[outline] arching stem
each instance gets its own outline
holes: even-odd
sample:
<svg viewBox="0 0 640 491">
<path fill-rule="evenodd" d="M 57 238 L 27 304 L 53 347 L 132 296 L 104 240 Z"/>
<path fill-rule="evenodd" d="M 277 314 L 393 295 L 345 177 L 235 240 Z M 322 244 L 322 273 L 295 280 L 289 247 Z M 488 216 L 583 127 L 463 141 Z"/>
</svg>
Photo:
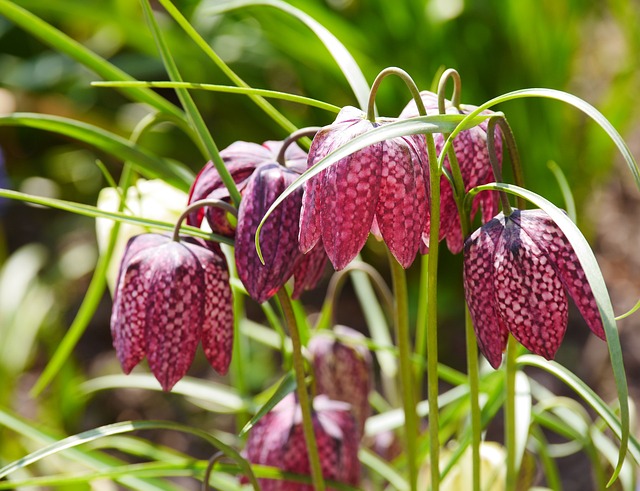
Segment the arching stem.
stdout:
<svg viewBox="0 0 640 491">
<path fill-rule="evenodd" d="M 412 78 L 407 72 L 397 67 L 388 67 L 380 72 L 374 81 L 370 92 L 367 113 L 367 119 L 373 123 L 376 123 L 375 112 L 375 98 L 380 85 L 383 79 L 390 75 L 395 75 L 402 79 L 408 87 L 417 106 L 418 111 L 421 116 L 426 116 L 426 110 L 423 102 L 421 98 L 419 90 Z"/>
<path fill-rule="evenodd" d="M 292 133 L 284 140 L 282 145 L 276 158 L 277 163 L 286 168 L 286 163 L 285 156 L 287 148 L 293 143 L 300 139 L 304 137 L 312 137 L 322 128 L 318 127 L 306 127 L 298 130 Z"/>
<path fill-rule="evenodd" d="M 440 114 L 446 114 L 445 99 L 446 86 L 449 79 L 453 81 L 454 88 L 452 98 L 452 105 L 458 109 L 460 108 L 461 86 L 461 78 L 458 72 L 454 68 L 449 68 L 443 72 L 439 80 L 437 93 L 438 95 L 438 108 Z"/>
<path fill-rule="evenodd" d="M 179 232 L 183 221 L 193 211 L 205 206 L 218 207 L 237 217 L 237 209 L 233 206 L 221 200 L 213 199 L 207 199 L 194 202 L 187 207 L 182 213 L 176 222 L 171 240 L 179 241 Z"/>
<path fill-rule="evenodd" d="M 496 182 L 503 182 L 501 169 L 495 154 L 495 126 L 500 128 L 502 137 L 506 144 L 512 167 L 515 182 L 519 187 L 524 187 L 524 177 L 521 163 L 514 135 L 508 122 L 504 116 L 498 115 L 489 118 L 487 129 L 487 142 L 489 153 L 489 157 Z M 511 215 L 511 209 L 505 192 L 500 192 L 500 198 L 505 216 Z M 526 209 L 526 200 L 521 197 L 517 197 L 517 205 L 519 209 Z"/>
</svg>

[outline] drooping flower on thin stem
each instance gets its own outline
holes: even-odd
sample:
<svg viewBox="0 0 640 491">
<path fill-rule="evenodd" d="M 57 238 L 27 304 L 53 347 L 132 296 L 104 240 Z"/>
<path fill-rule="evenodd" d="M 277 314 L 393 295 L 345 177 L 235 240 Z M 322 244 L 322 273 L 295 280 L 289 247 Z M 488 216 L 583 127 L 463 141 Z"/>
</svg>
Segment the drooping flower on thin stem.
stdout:
<svg viewBox="0 0 640 491">
<path fill-rule="evenodd" d="M 574 250 L 556 223 L 543 210 L 514 210 L 509 216 L 499 215 L 473 233 L 467 240 L 464 247 L 464 282 L 466 302 L 469 307 L 480 349 L 494 369 L 500 365 L 509 332 L 529 350 L 548 359 L 553 359 L 566 331 L 568 306 L 567 294 L 572 298 L 589 327 L 598 337 L 605 339 L 603 324 L 593 293 Z"/>
<path fill-rule="evenodd" d="M 345 326 L 339 325 L 334 327 L 331 333 L 327 331 L 321 331 L 312 337 L 307 348 L 312 357 L 315 377 L 316 389 L 318 394 L 325 394 L 331 399 L 350 403 L 361 436 L 363 434 L 365 422 L 371 413 L 371 407 L 368 399 L 372 388 L 372 360 L 370 352 L 363 342 L 366 338 L 360 332 Z"/>
<path fill-rule="evenodd" d="M 493 176 L 489 159 L 487 143 L 487 122 L 482 122 L 477 126 L 461 132 L 454 140 L 453 147 L 457 158 L 466 192 L 479 185 L 493 182 Z M 440 206 L 441 213 L 440 240 L 446 240 L 449 250 L 455 254 L 461 252 L 464 239 L 452 187 L 444 174 L 441 178 L 441 187 Z M 482 220 L 484 224 L 498 213 L 498 193 L 485 191 L 479 194 L 473 201 L 471 213 L 472 220 L 480 207 L 482 211 Z M 439 114 L 438 95 L 424 90 L 420 95 L 428 115 Z M 475 110 L 476 106 L 464 105 L 456 107 L 446 100 L 445 105 L 446 114 L 468 114 Z M 399 118 L 407 118 L 419 115 L 415 101 L 411 100 L 401 113 Z M 502 157 L 502 141 L 498 132 L 495 139 L 495 152 L 500 164 Z M 436 133 L 434 137 L 437 153 L 442 150 L 445 141 L 442 134 Z M 423 236 L 422 252 L 428 252 L 429 226 L 428 221 Z M 444 165 L 447 170 L 452 171 L 448 155 L 444 161 Z M 492 111 L 485 111 L 481 114 L 492 114 Z"/>
<path fill-rule="evenodd" d="M 326 262 L 326 255 L 320 247 L 303 254 L 298 249 L 298 236 L 302 193 L 302 189 L 297 190 L 284 201 L 265 222 L 260 241 L 264 264 L 260 260 L 255 248 L 255 236 L 257 228 L 269 207 L 276 199 L 306 168 L 306 154 L 296 146 L 287 141 L 284 155 L 280 155 L 285 142 L 267 142 L 263 146 L 269 153 L 270 157 L 258 165 L 243 190 L 243 198 L 238 213 L 238 222 L 236 232 L 235 257 L 239 276 L 251 297 L 258 302 L 264 302 L 276 293 L 293 274 L 295 283 L 293 297 L 298 298 L 304 290 L 314 288 L 321 276 Z M 283 162 L 277 162 L 279 156 Z"/>
<path fill-rule="evenodd" d="M 371 230 L 380 235 L 398 261 L 406 268 L 411 265 L 418 250 L 427 214 L 427 182 L 426 175 L 427 157 L 423 136 L 409 135 L 373 144 L 344 158 L 306 182 L 300 226 L 300 248 L 304 253 L 321 241 L 336 271 L 343 269 L 362 249 Z M 353 107 L 344 107 L 334 122 L 317 133 L 309 152 L 309 166 L 313 165 L 344 144 L 382 124 L 392 121 L 388 119 L 369 120 L 367 114 Z"/>
<path fill-rule="evenodd" d="M 133 237 L 128 243 L 122 261 L 115 294 L 111 319 L 111 329 L 114 345 L 123 370 L 128 374 L 146 355 L 151 371 L 164 389 L 168 391 L 185 375 L 193 360 L 198 344 L 201 340 L 205 354 L 212 367 L 221 374 L 226 373 L 230 364 L 233 338 L 233 322 L 232 299 L 226 262 L 217 244 L 194 239 L 175 240 L 165 235 L 150 233 Z"/>
<path fill-rule="evenodd" d="M 250 431 L 245 450 L 246 457 L 250 463 L 272 466 L 284 471 L 309 476 L 310 472 L 307 449 L 302 427 L 300 406 L 292 393 L 281 401 L 275 408 L 260 419 Z M 323 478 L 357 487 L 360 479 L 360 463 L 358 459 L 358 449 L 359 439 L 355 421 L 347 403 L 329 400 L 324 394 L 314 398 L 312 415 L 314 431 L 317 441 Z M 262 491 L 312 491 L 314 486 L 278 479 L 259 479 Z"/>
</svg>

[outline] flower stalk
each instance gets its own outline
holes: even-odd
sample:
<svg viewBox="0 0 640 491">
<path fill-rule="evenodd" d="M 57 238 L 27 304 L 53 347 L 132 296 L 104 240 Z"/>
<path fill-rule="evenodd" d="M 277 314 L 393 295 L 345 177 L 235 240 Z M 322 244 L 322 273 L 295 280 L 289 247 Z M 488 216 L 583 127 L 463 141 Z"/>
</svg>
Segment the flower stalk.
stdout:
<svg viewBox="0 0 640 491">
<path fill-rule="evenodd" d="M 289 331 L 292 343 L 293 366 L 296 379 L 298 400 L 301 408 L 303 429 L 309 460 L 312 481 L 315 491 L 324 491 L 325 487 L 318 448 L 314 431 L 312 416 L 311 403 L 306 387 L 305 376 L 305 364 L 302 352 L 302 347 L 301 340 L 291 301 L 288 294 L 284 288 L 280 288 L 277 293 L 277 297 L 281 307 L 286 325 Z"/>
</svg>

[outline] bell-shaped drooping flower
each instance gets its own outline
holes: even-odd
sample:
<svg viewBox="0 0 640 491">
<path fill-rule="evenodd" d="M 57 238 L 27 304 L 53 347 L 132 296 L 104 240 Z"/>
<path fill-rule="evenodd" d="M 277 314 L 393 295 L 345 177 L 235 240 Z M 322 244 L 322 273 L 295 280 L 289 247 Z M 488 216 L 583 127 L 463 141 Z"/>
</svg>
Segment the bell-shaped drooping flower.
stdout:
<svg viewBox="0 0 640 491">
<path fill-rule="evenodd" d="M 267 141 L 261 145 L 249 142 L 237 141 L 221 151 L 220 155 L 228 170 L 242 195 L 250 177 L 258 166 L 267 162 L 274 162 L 282 145 L 281 141 Z M 206 199 L 217 199 L 230 203 L 230 196 L 214 164 L 210 161 L 205 165 L 196 178 L 191 188 L 189 196 L 189 204 Z M 195 210 L 187 216 L 187 224 L 199 227 L 205 217 L 213 232 L 230 237 L 234 236 L 235 226 L 229 223 L 225 211 L 216 207 L 206 207 Z M 307 154 L 296 145 L 291 145 L 287 148 L 286 155 L 287 165 L 295 169 L 300 173 L 305 170 Z"/>
<path fill-rule="evenodd" d="M 250 463 L 272 466 L 287 472 L 310 476 L 311 475 L 308 453 L 302 425 L 301 408 L 292 393 L 286 397 L 270 412 L 260 419 L 250 431 L 245 451 L 246 457 Z M 326 396 L 320 395 L 313 400 L 312 420 L 324 479 L 357 486 L 360 479 L 360 463 L 358 459 L 358 451 L 359 439 L 355 421 L 347 403 L 329 400 Z M 313 486 L 284 480 L 258 479 L 262 491 L 313 491 Z"/>
<path fill-rule="evenodd" d="M 363 434 L 365 421 L 371 415 L 371 408 L 368 398 L 372 388 L 372 361 L 371 354 L 363 342 L 367 339 L 362 334 L 348 327 L 339 325 L 334 328 L 332 333 L 322 330 L 312 337 L 308 345 L 308 350 L 312 357 L 317 394 L 325 394 L 333 400 L 348 402 L 351 406 L 361 435 Z"/>
<path fill-rule="evenodd" d="M 427 158 L 423 136 L 410 135 L 373 144 L 342 159 L 306 182 L 300 225 L 300 248 L 305 253 L 321 241 L 336 271 L 343 269 L 362 249 L 372 228 L 378 231 L 391 252 L 403 267 L 407 268 L 413 261 L 418 250 L 427 215 Z M 346 107 L 341 110 L 334 123 L 322 129 L 316 134 L 309 152 L 309 166 L 313 165 L 341 146 L 357 137 L 390 120 L 380 120 L 374 123 L 367 119 L 365 113 L 353 107 Z"/>
<path fill-rule="evenodd" d="M 487 122 L 486 121 L 470 129 L 463 131 L 454 139 L 453 146 L 459 165 L 466 192 L 479 185 L 494 182 L 487 144 Z M 441 181 L 440 214 L 441 222 L 439 235 L 441 240 L 446 239 L 447 245 L 450 251 L 455 254 L 461 252 L 463 245 L 463 240 L 459 216 L 451 185 L 443 174 Z M 482 210 L 482 220 L 485 224 L 498 213 L 498 194 L 490 191 L 483 191 L 476 196 L 472 204 L 471 216 L 472 220 L 480 206 Z M 425 91 L 420 94 L 428 115 L 438 114 L 438 98 L 436 93 Z M 475 110 L 476 106 L 462 105 L 458 109 L 446 100 L 446 114 L 468 114 Z M 399 116 L 405 118 L 419 116 L 415 101 L 411 100 Z M 502 141 L 497 127 L 495 141 L 495 152 L 499 165 L 502 160 Z M 440 153 L 444 145 L 443 134 L 437 133 L 433 135 L 437 152 Z M 422 252 L 428 252 L 429 230 L 429 221 L 425 228 Z M 448 155 L 444 161 L 444 166 L 451 171 Z M 493 114 L 490 110 L 481 114 Z"/>
<path fill-rule="evenodd" d="M 466 240 L 464 248 L 464 283 L 466 300 L 471 314 L 480 349 L 494 368 L 499 367 L 509 332 L 529 350 L 548 359 L 553 359 L 567 328 L 568 295 L 572 298 L 589 327 L 598 337 L 605 339 L 602 321 L 593 293 L 574 250 L 564 234 L 551 218 L 542 210 L 514 210 L 510 216 L 499 215 L 477 230 Z"/>
<path fill-rule="evenodd" d="M 150 233 L 133 237 L 128 243 L 122 261 L 113 303 L 111 326 L 114 347 L 124 372 L 128 374 L 146 355 L 152 372 L 164 390 L 169 390 L 185 375 L 193 360 L 198 344 L 201 340 L 205 354 L 212 367 L 221 374 L 227 373 L 231 357 L 233 337 L 233 322 L 232 299 L 226 262 L 217 245 L 194 239 L 185 239 L 179 242 L 163 235 Z"/>
</svg>

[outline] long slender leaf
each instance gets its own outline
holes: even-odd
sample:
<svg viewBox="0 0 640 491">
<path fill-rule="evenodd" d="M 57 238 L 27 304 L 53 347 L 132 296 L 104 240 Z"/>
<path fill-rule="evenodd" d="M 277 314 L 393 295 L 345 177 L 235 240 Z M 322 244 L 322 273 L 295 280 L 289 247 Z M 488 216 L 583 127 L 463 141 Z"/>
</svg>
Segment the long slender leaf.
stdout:
<svg viewBox="0 0 640 491">
<path fill-rule="evenodd" d="M 556 179 L 560 188 L 564 201 L 566 210 L 569 217 L 577 224 L 577 214 L 575 202 L 571 188 L 566 177 L 557 163 L 553 161 L 548 161 L 547 166 L 551 171 Z"/>
<path fill-rule="evenodd" d="M 185 167 L 175 162 L 161 158 L 124 138 L 98 127 L 79 121 L 58 116 L 33 113 L 14 113 L 6 116 L 0 116 L 0 126 L 20 126 L 34 128 L 53 132 L 76 139 L 100 149 L 124 161 L 129 161 L 141 173 L 150 178 L 160 177 L 180 190 L 187 191 L 194 177 L 193 173 Z"/>
<path fill-rule="evenodd" d="M 630 417 L 629 412 L 628 389 L 619 336 L 611 302 L 605 282 L 594 254 L 585 238 L 577 227 L 566 214 L 552 203 L 537 194 L 514 185 L 499 183 L 494 183 L 475 188 L 469 197 L 482 189 L 502 190 L 526 199 L 545 211 L 560 228 L 576 253 L 593 293 L 602 318 L 620 406 L 621 422 L 622 427 L 620 451 L 618 464 L 609 483 L 614 481 L 621 469 L 628 446 Z"/>
<path fill-rule="evenodd" d="M 326 28 L 306 13 L 281 0 L 232 0 L 228 2 L 221 2 L 217 0 L 213 2 L 204 2 L 202 12 L 208 14 L 216 15 L 236 9 L 257 6 L 264 6 L 278 9 L 298 19 L 310 28 L 323 43 L 335 60 L 352 88 L 361 109 L 365 110 L 367 107 L 370 88 L 358 65 L 350 53 L 338 39 Z"/>
<path fill-rule="evenodd" d="M 0 188 L 0 197 L 13 199 L 39 205 L 62 210 L 94 218 L 105 218 L 121 222 L 128 223 L 151 229 L 169 232 L 173 232 L 175 225 L 170 223 L 130 215 L 123 213 L 105 211 L 93 206 L 64 200 L 37 196 Z M 212 233 L 208 233 L 194 227 L 188 226 L 181 226 L 181 232 L 185 232 L 192 236 L 223 243 L 233 246 L 233 240 L 229 238 Z"/>
<path fill-rule="evenodd" d="M 218 67 L 228 78 L 240 88 L 250 88 L 248 84 L 231 69 L 194 28 L 190 23 L 169 0 L 159 0 L 161 4 L 186 33 Z M 267 101 L 264 99 L 263 94 L 252 93 L 248 95 L 258 106 L 289 134 L 297 130 L 297 127 L 292 123 L 281 113 Z"/>
<path fill-rule="evenodd" d="M 56 50 L 69 56 L 107 80 L 133 80 L 135 79 L 87 48 L 33 14 L 9 0 L 0 0 L 0 14 L 16 24 Z M 148 104 L 164 113 L 171 114 L 180 121 L 184 121 L 184 113 L 177 107 L 148 88 L 138 87 L 122 88 L 123 93 L 134 100 Z"/>
<path fill-rule="evenodd" d="M 283 378 L 273 394 L 265 404 L 258 410 L 254 416 L 242 429 L 239 434 L 240 437 L 246 435 L 251 429 L 261 418 L 275 407 L 279 402 L 296 389 L 297 384 L 296 383 L 295 374 L 290 370 Z"/>
<path fill-rule="evenodd" d="M 365 448 L 361 448 L 358 455 L 361 462 L 370 469 L 387 481 L 395 490 L 402 491 L 409 491 L 409 485 L 405 478 L 386 462 L 373 452 Z"/>
<path fill-rule="evenodd" d="M 261 96 L 267 98 L 273 98 L 315 107 L 335 113 L 339 112 L 340 108 L 334 105 L 314 99 L 302 96 L 277 91 L 261 89 L 257 89 L 249 87 L 239 87 L 201 83 L 183 82 L 153 81 L 103 82 L 98 81 L 92 83 L 93 86 L 100 87 L 138 87 L 171 88 L 176 89 L 181 88 L 195 90 L 201 90 L 225 93 L 238 94 L 253 96 Z"/>
</svg>

